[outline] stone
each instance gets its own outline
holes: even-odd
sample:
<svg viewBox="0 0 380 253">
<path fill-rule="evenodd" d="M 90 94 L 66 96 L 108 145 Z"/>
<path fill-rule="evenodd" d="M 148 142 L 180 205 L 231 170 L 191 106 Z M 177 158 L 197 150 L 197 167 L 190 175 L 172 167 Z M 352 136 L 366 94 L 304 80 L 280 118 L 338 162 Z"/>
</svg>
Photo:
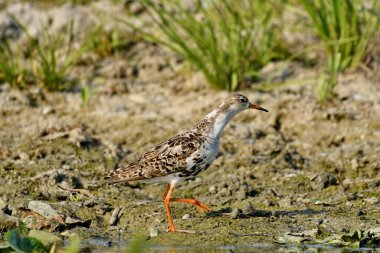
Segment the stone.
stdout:
<svg viewBox="0 0 380 253">
<path fill-rule="evenodd" d="M 271 200 L 265 199 L 263 202 L 263 203 L 266 207 L 270 207 L 275 205 L 275 203 Z"/>
<path fill-rule="evenodd" d="M 282 208 L 287 208 L 291 207 L 293 202 L 291 198 L 288 196 L 284 198 L 282 198 L 282 199 L 278 201 L 279 206 Z"/>
<path fill-rule="evenodd" d="M 359 209 L 358 211 L 357 209 L 356 215 L 358 216 L 362 216 L 366 214 L 367 213 L 363 210 Z"/>
<path fill-rule="evenodd" d="M 70 170 L 71 166 L 70 168 L 70 165 L 66 164 L 62 166 L 62 169 L 65 170 Z"/>
<path fill-rule="evenodd" d="M 161 232 L 156 225 L 152 224 L 149 229 L 149 236 L 151 237 L 155 237 L 159 235 L 160 233 L 161 235 Z"/>
<path fill-rule="evenodd" d="M 311 180 L 312 182 L 312 187 L 316 190 L 322 190 L 330 186 L 339 184 L 339 182 L 338 178 L 334 175 L 330 173 L 326 172 L 315 177 Z"/>
<path fill-rule="evenodd" d="M 245 202 L 242 209 L 242 213 L 246 215 L 250 215 L 254 212 L 254 208 L 251 202 L 247 201 L 245 201 Z"/>
<path fill-rule="evenodd" d="M 118 218 L 118 216 L 121 210 L 121 208 L 117 207 L 113 210 L 113 211 L 111 215 L 111 217 L 109 221 L 109 225 L 113 226 L 117 224 Z"/>
<path fill-rule="evenodd" d="M 58 212 L 49 204 L 44 202 L 38 201 L 30 201 L 28 205 L 28 208 L 33 211 L 39 214 L 45 218 L 53 218 L 59 216 Z"/>
<path fill-rule="evenodd" d="M 247 198 L 247 194 L 244 188 L 245 187 L 241 187 L 238 192 L 237 195 L 237 199 L 240 200 L 245 200 Z"/>
<path fill-rule="evenodd" d="M 77 226 L 88 227 L 91 225 L 91 220 L 82 220 L 78 218 L 75 218 L 67 216 L 64 222 L 65 224 L 70 226 L 73 227 Z"/>
<path fill-rule="evenodd" d="M 236 219 L 240 217 L 240 210 L 236 208 L 235 208 L 231 211 L 230 216 L 231 219 Z"/>
<path fill-rule="evenodd" d="M 53 110 L 51 106 L 45 106 L 44 108 L 43 106 L 42 113 L 44 115 L 46 115 L 52 112 L 53 112 Z"/>
<path fill-rule="evenodd" d="M 29 155 L 27 153 L 23 152 L 19 153 L 18 155 L 21 161 L 22 160 L 28 160 L 29 159 Z"/>
<path fill-rule="evenodd" d="M 216 193 L 216 187 L 212 185 L 212 186 L 209 187 L 209 192 L 212 193 Z"/>
</svg>

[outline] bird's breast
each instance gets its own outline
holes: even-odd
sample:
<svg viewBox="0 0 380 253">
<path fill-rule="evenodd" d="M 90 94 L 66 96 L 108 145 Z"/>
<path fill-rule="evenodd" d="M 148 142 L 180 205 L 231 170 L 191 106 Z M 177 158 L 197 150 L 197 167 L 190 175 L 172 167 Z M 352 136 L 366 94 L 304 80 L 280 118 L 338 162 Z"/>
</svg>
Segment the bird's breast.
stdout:
<svg viewBox="0 0 380 253">
<path fill-rule="evenodd" d="M 180 177 L 185 177 L 194 176 L 205 170 L 210 166 L 217 156 L 219 143 L 218 141 L 210 140 L 206 140 L 199 148 L 197 151 L 192 154 L 192 156 L 187 159 L 187 166 L 186 170 L 181 173 Z"/>
<path fill-rule="evenodd" d="M 198 156 L 202 156 L 207 160 L 210 162 L 211 162 L 215 159 L 218 152 L 219 146 L 219 139 L 217 138 L 209 138 L 211 139 L 206 139 L 201 146 L 198 152 L 197 153 Z"/>
</svg>

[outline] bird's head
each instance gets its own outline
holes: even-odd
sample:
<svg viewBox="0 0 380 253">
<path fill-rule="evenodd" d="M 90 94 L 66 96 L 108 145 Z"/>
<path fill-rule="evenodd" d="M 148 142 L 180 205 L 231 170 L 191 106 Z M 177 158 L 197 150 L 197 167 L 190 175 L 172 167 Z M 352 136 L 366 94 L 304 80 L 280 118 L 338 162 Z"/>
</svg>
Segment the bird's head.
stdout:
<svg viewBox="0 0 380 253">
<path fill-rule="evenodd" d="M 223 104 L 221 106 L 223 110 L 230 112 L 237 113 L 244 110 L 249 109 L 255 109 L 267 112 L 269 111 L 257 105 L 250 102 L 249 101 L 247 97 L 243 95 L 235 93 L 227 97 Z"/>
</svg>

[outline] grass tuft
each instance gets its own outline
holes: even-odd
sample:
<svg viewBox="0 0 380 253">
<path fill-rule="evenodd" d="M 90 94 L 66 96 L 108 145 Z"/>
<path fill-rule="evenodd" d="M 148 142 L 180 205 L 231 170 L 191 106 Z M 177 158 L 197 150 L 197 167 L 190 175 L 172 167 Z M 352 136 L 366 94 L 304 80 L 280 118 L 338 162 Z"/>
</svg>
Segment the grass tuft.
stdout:
<svg viewBox="0 0 380 253">
<path fill-rule="evenodd" d="M 22 63 L 23 59 L 22 55 L 21 55 L 11 48 L 10 41 L 6 40 L 0 43 L 0 83 L 4 82 L 9 84 L 14 87 L 24 88 L 27 72 Z"/>
<path fill-rule="evenodd" d="M 328 59 L 328 67 L 329 77 L 321 81 L 318 89 L 318 97 L 323 100 L 331 98 L 335 86 L 337 81 L 337 75 L 342 71 L 348 68 L 354 68 L 360 65 L 368 50 L 368 44 L 370 40 L 379 27 L 379 15 L 378 13 L 380 5 L 378 1 L 369 1 L 370 7 L 366 7 L 364 1 L 346 0 L 299 0 L 302 4 L 312 21 L 317 33 L 324 43 Z"/>
<path fill-rule="evenodd" d="M 49 32 L 47 27 L 47 32 L 37 39 L 32 37 L 26 27 L 15 18 L 13 19 L 24 32 L 28 38 L 27 55 L 32 66 L 32 70 L 34 81 L 38 82 L 41 86 L 51 91 L 58 91 L 65 90 L 70 88 L 70 83 L 67 77 L 68 77 L 69 73 L 76 62 L 85 50 L 85 46 L 83 45 L 76 49 L 74 46 L 73 23 L 72 21 L 62 32 L 50 33 Z"/>
<path fill-rule="evenodd" d="M 167 47 L 180 55 L 183 59 L 202 72 L 210 84 L 214 87 L 232 91 L 242 87 L 256 78 L 258 70 L 272 60 L 284 58 L 287 54 L 281 34 L 281 29 L 272 22 L 272 17 L 277 14 L 274 10 L 280 10 L 282 2 L 275 1 L 225 0 L 218 1 L 210 0 L 197 0 L 194 8 L 187 7 L 183 1 L 173 0 L 165 1 L 165 4 L 160 4 L 150 0 L 142 0 L 151 17 L 154 26 L 147 29 L 143 26 L 138 26 L 129 21 L 123 21 L 141 34 L 144 39 Z"/>
<path fill-rule="evenodd" d="M 84 43 L 86 44 L 88 51 L 94 53 L 101 58 L 104 58 L 114 54 L 122 50 L 123 49 L 128 47 L 126 40 L 117 30 L 108 31 L 105 29 L 103 24 L 99 24 L 92 29 L 87 35 Z"/>
<path fill-rule="evenodd" d="M 74 49 L 73 44 L 73 37 L 72 33 L 73 23 L 72 21 L 65 32 L 61 33 L 53 34 L 47 34 L 43 40 L 37 41 L 38 42 L 32 45 L 36 55 L 34 63 L 34 72 L 40 83 L 46 88 L 51 91 L 64 90 L 70 88 L 70 85 L 67 79 L 69 73 L 76 61 L 84 51 L 85 47 L 83 46 L 78 49 Z M 67 38 L 64 37 L 65 34 Z"/>
</svg>

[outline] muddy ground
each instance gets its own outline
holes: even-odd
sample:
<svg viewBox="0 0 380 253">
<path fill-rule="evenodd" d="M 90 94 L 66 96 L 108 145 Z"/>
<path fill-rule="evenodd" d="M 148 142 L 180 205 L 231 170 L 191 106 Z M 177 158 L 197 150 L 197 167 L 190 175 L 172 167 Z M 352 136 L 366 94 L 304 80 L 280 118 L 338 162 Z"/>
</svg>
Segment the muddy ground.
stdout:
<svg viewBox="0 0 380 253">
<path fill-rule="evenodd" d="M 317 102 L 313 93 L 319 69 L 304 68 L 301 64 L 288 65 L 292 73 L 287 80 L 299 83 L 263 92 L 250 88 L 239 91 L 251 100 L 269 110 L 269 113 L 246 111 L 236 116 L 226 128 L 221 139 L 220 154 L 212 166 L 196 178 L 182 183 L 174 192 L 174 197 L 195 197 L 212 207 L 212 212 L 204 214 L 191 206 L 179 203 L 171 204 L 175 224 L 178 229 L 195 230 L 195 234 L 167 233 L 167 216 L 161 199 L 166 185 L 137 183 L 113 185 L 105 185 L 102 179 L 106 172 L 132 160 L 135 156 L 147 148 L 180 132 L 188 130 L 224 100 L 228 93 L 210 88 L 199 73 L 179 73 L 171 67 L 170 61 L 176 61 L 175 56 L 158 46 L 140 42 L 131 49 L 144 52 L 137 55 L 132 63 L 124 58 L 108 58 L 78 70 L 95 92 L 87 106 L 83 106 L 79 89 L 66 92 L 49 92 L 35 86 L 21 91 L 0 84 L 0 196 L 9 216 L 20 218 L 15 211 L 22 207 L 27 208 L 30 201 L 37 200 L 50 204 L 63 216 L 75 217 L 87 222 L 73 226 L 54 226 L 49 223 L 42 226 L 56 233 L 77 233 L 83 238 L 102 236 L 114 242 L 131 239 L 141 234 L 149 236 L 149 243 L 156 245 L 208 245 L 270 243 L 278 242 L 293 243 L 299 241 L 312 242 L 336 234 L 344 234 L 353 229 L 364 231 L 380 227 L 380 87 L 377 80 L 361 70 L 341 75 L 334 100 L 325 104 Z M 4 218 L 0 223 L 0 233 L 19 225 L 19 220 L 8 221 Z M 120 218 L 114 227 L 108 224 L 115 207 L 121 208 Z M 91 196 L 78 192 L 70 192 L 69 189 L 87 189 Z M 130 68 L 139 70 L 132 75 Z"/>
</svg>

